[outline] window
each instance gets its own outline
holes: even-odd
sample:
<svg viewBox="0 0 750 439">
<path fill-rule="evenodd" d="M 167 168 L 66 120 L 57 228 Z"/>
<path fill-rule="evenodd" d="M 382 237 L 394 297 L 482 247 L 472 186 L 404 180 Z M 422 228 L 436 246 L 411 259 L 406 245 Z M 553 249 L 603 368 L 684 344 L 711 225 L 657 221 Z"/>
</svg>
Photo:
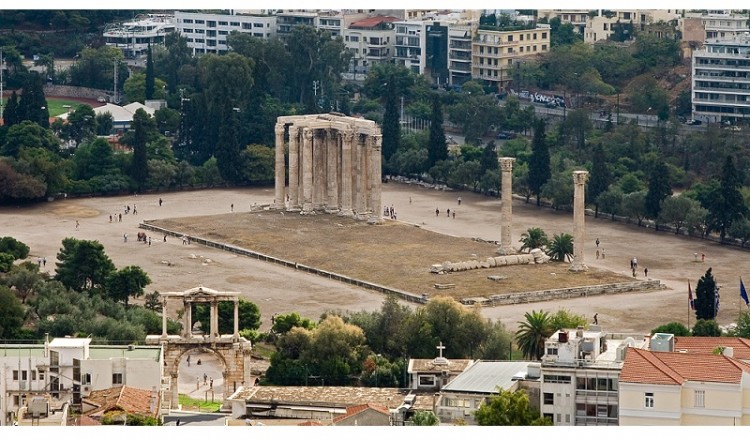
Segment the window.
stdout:
<svg viewBox="0 0 750 439">
<path fill-rule="evenodd" d="M 349 36 L 350 40 L 348 41 L 355 42 L 359 42 L 359 36 Z"/>
<path fill-rule="evenodd" d="M 204 20 L 195 20 L 195 24 L 205 24 Z"/>
<path fill-rule="evenodd" d="M 542 32 L 542 36 L 541 37 L 542 39 L 546 39 L 547 38 L 547 34 L 546 32 Z"/>
<path fill-rule="evenodd" d="M 182 32 L 187 33 L 193 33 L 193 29 L 187 28 L 186 28 L 182 30 L 184 31 Z"/>
<path fill-rule="evenodd" d="M 240 23 L 238 22 L 230 22 L 230 26 L 235 27 L 240 27 Z"/>
<path fill-rule="evenodd" d="M 435 377 L 430 375 L 426 376 L 419 376 L 419 385 L 422 386 L 434 386 L 435 384 Z"/>
<path fill-rule="evenodd" d="M 19 379 L 19 371 L 17 370 L 13 370 L 12 375 L 13 373 L 13 381 L 18 381 Z"/>
<path fill-rule="evenodd" d="M 570 418 L 570 414 L 566 414 L 565 417 L 565 423 L 568 424 L 571 422 Z"/>
<path fill-rule="evenodd" d="M 40 381 L 44 381 L 45 377 L 45 372 L 43 371 L 39 371 L 39 379 Z"/>
<path fill-rule="evenodd" d="M 208 21 L 207 24 L 208 27 L 216 27 L 216 21 Z"/>
<path fill-rule="evenodd" d="M 82 376 L 81 384 L 87 385 L 85 384 L 91 384 L 91 375 L 88 373 L 83 373 Z"/>
<path fill-rule="evenodd" d="M 112 383 L 113 385 L 118 384 L 123 384 L 123 374 L 121 373 L 113 373 L 112 376 Z"/>
<path fill-rule="evenodd" d="M 645 395 L 645 407 L 648 408 L 653 408 L 654 406 L 654 394 L 651 392 L 646 392 Z"/>
<path fill-rule="evenodd" d="M 545 391 L 544 396 L 544 404 L 554 404 L 554 394 L 552 393 L 546 393 Z"/>
<path fill-rule="evenodd" d="M 228 24 L 228 22 L 224 21 L 220 21 L 217 23 L 221 26 L 227 26 Z"/>
<path fill-rule="evenodd" d="M 261 28 L 263 27 L 263 23 L 253 23 L 253 27 L 257 28 Z"/>
<path fill-rule="evenodd" d="M 562 414 L 558 413 L 556 415 L 556 421 L 557 423 L 561 423 L 561 415 Z"/>
<path fill-rule="evenodd" d="M 251 23 L 242 23 L 242 29 L 251 29 Z"/>
<path fill-rule="evenodd" d="M 705 407 L 705 391 L 701 390 L 696 390 L 695 393 L 695 407 Z"/>
<path fill-rule="evenodd" d="M 184 18 L 183 23 L 188 23 L 192 24 L 193 22 L 193 20 L 191 19 L 185 19 Z"/>
<path fill-rule="evenodd" d="M 27 381 L 28 379 L 28 371 L 26 370 L 22 370 L 21 373 L 21 380 L 23 381 Z"/>
<path fill-rule="evenodd" d="M 31 370 L 31 380 L 33 381 L 37 380 L 37 371 L 35 370 Z"/>
<path fill-rule="evenodd" d="M 509 39 L 506 41 L 511 42 L 515 41 L 513 39 L 513 35 L 509 35 L 508 38 Z"/>
</svg>

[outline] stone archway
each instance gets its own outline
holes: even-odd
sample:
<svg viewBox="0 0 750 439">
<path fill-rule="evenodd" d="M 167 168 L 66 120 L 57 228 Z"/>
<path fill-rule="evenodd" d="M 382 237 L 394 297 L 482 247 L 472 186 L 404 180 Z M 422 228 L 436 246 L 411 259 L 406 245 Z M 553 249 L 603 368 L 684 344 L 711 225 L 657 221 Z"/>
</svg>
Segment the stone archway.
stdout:
<svg viewBox="0 0 750 439">
<path fill-rule="evenodd" d="M 163 327 L 161 335 L 150 335 L 146 337 L 146 344 L 162 344 L 164 348 L 165 376 L 163 381 L 168 384 L 172 407 L 177 407 L 179 395 L 178 390 L 179 366 L 182 358 L 189 352 L 196 350 L 208 350 L 217 356 L 224 365 L 223 376 L 226 390 L 235 389 L 249 381 L 251 342 L 238 335 L 238 308 L 239 292 L 222 292 L 199 286 L 182 292 L 160 293 L 162 300 Z M 178 299 L 182 301 L 183 319 L 183 328 L 180 335 L 168 335 L 166 330 L 168 299 Z M 210 327 L 208 334 L 194 333 L 191 311 L 192 303 L 206 303 L 210 305 Z M 219 334 L 218 303 L 222 301 L 234 301 L 234 334 Z"/>
</svg>

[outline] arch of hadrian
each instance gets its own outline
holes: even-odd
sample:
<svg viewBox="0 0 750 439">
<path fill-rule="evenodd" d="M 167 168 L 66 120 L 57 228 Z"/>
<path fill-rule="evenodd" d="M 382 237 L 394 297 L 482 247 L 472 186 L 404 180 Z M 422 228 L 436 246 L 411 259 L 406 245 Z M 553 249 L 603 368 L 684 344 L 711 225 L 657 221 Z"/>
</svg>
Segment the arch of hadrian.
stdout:
<svg viewBox="0 0 750 439">
<path fill-rule="evenodd" d="M 164 348 L 164 372 L 171 396 L 172 407 L 178 407 L 178 386 L 179 366 L 191 352 L 198 350 L 207 350 L 216 354 L 222 362 L 225 394 L 244 385 L 250 380 L 250 362 L 251 342 L 239 336 L 239 292 L 221 292 L 201 286 L 184 291 L 159 293 L 162 299 L 162 335 L 147 335 L 146 344 L 162 344 Z M 180 335 L 167 335 L 167 324 L 168 302 L 182 301 L 182 331 Z M 233 334 L 219 334 L 219 304 L 222 300 L 234 302 Z M 192 306 L 195 303 L 209 304 L 210 309 L 209 328 L 204 328 L 200 333 L 193 329 Z"/>
<path fill-rule="evenodd" d="M 335 114 L 316 114 L 278 117 L 275 129 L 275 193 L 274 208 L 305 213 L 320 211 L 379 222 L 381 218 L 381 153 L 382 135 L 379 127 L 374 121 Z M 288 149 L 288 192 L 285 186 L 285 153 Z"/>
</svg>

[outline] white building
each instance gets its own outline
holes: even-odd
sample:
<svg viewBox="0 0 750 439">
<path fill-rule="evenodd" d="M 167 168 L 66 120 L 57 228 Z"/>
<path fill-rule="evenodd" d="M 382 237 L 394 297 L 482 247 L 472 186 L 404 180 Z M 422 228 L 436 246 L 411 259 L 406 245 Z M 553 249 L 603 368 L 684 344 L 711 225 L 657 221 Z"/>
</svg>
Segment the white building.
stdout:
<svg viewBox="0 0 750 439">
<path fill-rule="evenodd" d="M 449 81 L 449 85 L 460 85 L 472 78 L 472 40 L 476 31 L 477 23 L 473 23 L 464 25 L 450 25 L 448 33 L 448 59 Z"/>
<path fill-rule="evenodd" d="M 575 330 L 560 330 L 553 334 L 545 343 L 545 352 L 541 364 L 541 372 L 542 376 L 540 410 L 543 416 L 551 420 L 554 425 L 572 426 L 577 425 L 603 425 L 614 426 L 618 425 L 619 410 L 618 403 L 619 378 L 627 348 L 632 347 L 642 348 L 648 346 L 648 338 L 640 336 L 607 335 L 599 326 L 592 325 L 587 331 L 580 327 Z"/>
<path fill-rule="evenodd" d="M 750 119 L 750 34 L 746 33 L 729 39 L 707 40 L 704 49 L 693 51 L 692 66 L 692 96 L 693 118 L 711 122 L 726 120 L 733 122 Z"/>
<path fill-rule="evenodd" d="M 226 43 L 226 39 L 230 32 L 235 31 L 246 33 L 259 38 L 268 39 L 276 35 L 276 17 L 271 15 L 210 14 L 180 11 L 175 11 L 176 30 L 187 39 L 187 46 L 193 51 L 193 55 L 212 53 L 222 54 L 227 52 L 228 48 Z"/>
<path fill-rule="evenodd" d="M 174 17 L 170 15 L 149 14 L 147 15 L 140 15 L 131 21 L 124 22 L 107 25 L 104 30 L 103 35 L 106 45 L 119 48 L 123 53 L 126 58 L 137 58 L 146 55 L 149 45 L 163 45 L 168 34 L 175 31 Z"/>
<path fill-rule="evenodd" d="M 375 16 L 352 22 L 344 32 L 343 36 L 346 47 L 353 55 L 350 66 L 350 72 L 366 74 L 374 64 L 390 62 L 394 53 L 395 31 L 393 22 L 398 21 L 397 17 L 383 16 Z"/>
<path fill-rule="evenodd" d="M 18 410 L 30 402 L 32 397 L 49 395 L 57 403 L 81 404 L 81 398 L 87 396 L 90 391 L 122 385 L 153 391 L 162 391 L 162 382 L 164 357 L 161 346 L 91 346 L 91 338 L 56 338 L 44 344 L 0 344 L 0 425 L 10 425 L 17 418 Z"/>
</svg>

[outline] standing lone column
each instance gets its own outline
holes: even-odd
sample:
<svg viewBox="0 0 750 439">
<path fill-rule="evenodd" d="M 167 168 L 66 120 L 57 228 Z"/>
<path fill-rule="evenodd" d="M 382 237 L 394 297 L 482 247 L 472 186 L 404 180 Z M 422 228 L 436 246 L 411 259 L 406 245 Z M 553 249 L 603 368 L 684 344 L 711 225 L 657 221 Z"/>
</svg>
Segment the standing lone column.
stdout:
<svg viewBox="0 0 750 439">
<path fill-rule="evenodd" d="M 370 222 L 375 222 L 379 223 L 382 221 L 381 212 L 381 183 L 382 177 L 381 166 L 381 157 L 382 135 L 371 135 L 372 148 L 369 150 L 370 158 L 370 164 L 369 183 L 370 187 L 369 192 L 370 197 L 369 202 L 369 206 L 371 210 Z"/>
<path fill-rule="evenodd" d="M 299 145 L 298 141 L 299 133 L 299 129 L 292 124 L 289 129 L 289 193 L 290 201 L 288 206 L 289 210 L 299 210 L 300 206 L 299 197 Z"/>
<path fill-rule="evenodd" d="M 574 272 L 585 271 L 589 268 L 585 264 L 584 254 L 585 232 L 585 185 L 588 179 L 588 171 L 573 171 L 574 189 L 574 231 L 573 254 L 573 260 L 569 269 Z"/>
<path fill-rule="evenodd" d="M 285 162 L 284 157 L 285 153 L 284 134 L 285 129 L 284 124 L 277 123 L 275 126 L 275 196 L 273 208 L 276 209 L 281 209 L 285 207 Z"/>
<path fill-rule="evenodd" d="M 313 130 L 308 128 L 303 128 L 302 163 L 303 175 L 302 184 L 303 195 L 302 212 L 312 212 L 313 174 L 313 156 L 312 152 Z"/>
<path fill-rule="evenodd" d="M 163 297 L 162 306 L 162 338 L 166 338 L 168 336 L 167 327 L 167 299 Z"/>
<path fill-rule="evenodd" d="M 515 158 L 503 157 L 498 159 L 501 170 L 501 245 L 497 252 L 498 254 L 505 255 L 516 254 L 517 252 L 513 247 L 511 241 L 512 215 L 512 171 Z"/>
</svg>

